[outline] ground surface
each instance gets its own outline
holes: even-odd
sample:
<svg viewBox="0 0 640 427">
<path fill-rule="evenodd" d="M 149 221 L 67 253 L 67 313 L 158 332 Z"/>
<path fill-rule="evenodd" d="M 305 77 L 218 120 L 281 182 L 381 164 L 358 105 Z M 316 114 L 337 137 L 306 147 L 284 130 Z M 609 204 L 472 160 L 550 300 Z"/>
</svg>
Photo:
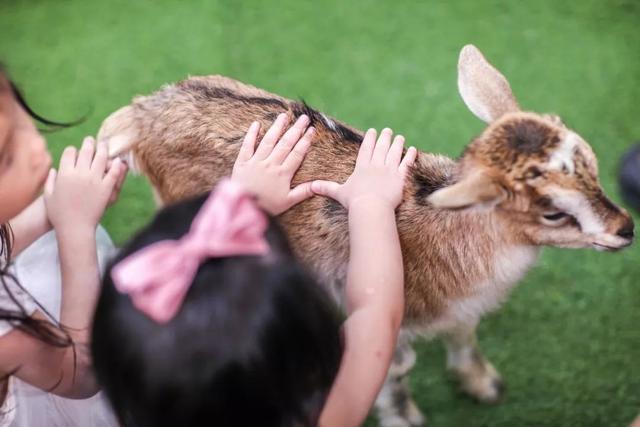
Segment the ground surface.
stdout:
<svg viewBox="0 0 640 427">
<path fill-rule="evenodd" d="M 634 139 L 640 139 L 640 29 L 640 5 L 634 0 L 505 2 L 468 0 L 452 2 L 330 1 L 171 1 L 3 0 L 0 4 L 0 55 L 37 110 L 48 117 L 64 120 L 91 113 L 83 125 L 47 136 L 56 158 L 65 144 L 78 144 L 84 134 L 95 134 L 103 117 L 137 95 L 192 74 L 225 74 L 289 97 L 301 97 L 327 113 L 361 128 L 390 126 L 406 135 L 409 141 L 424 150 L 458 155 L 470 138 L 481 130 L 483 125 L 467 111 L 456 93 L 455 68 L 459 47 L 472 41 L 507 75 L 522 106 L 529 110 L 555 112 L 592 144 L 600 160 L 602 184 L 614 200 L 620 201 L 614 180 L 618 157 Z M 547 249 L 538 266 L 527 277 L 502 310 L 486 319 L 480 329 L 482 347 L 507 380 L 508 394 L 503 404 L 491 407 L 476 404 L 459 395 L 445 375 L 442 349 L 438 343 L 419 345 L 420 362 L 411 381 L 420 406 L 426 410 L 433 426 L 626 426 L 640 409 L 640 249 L 639 245 L 617 254 Z M 141 178 L 129 178 L 119 204 L 107 214 L 104 223 L 117 242 L 122 242 L 151 217 L 153 206 L 149 189 Z"/>
</svg>

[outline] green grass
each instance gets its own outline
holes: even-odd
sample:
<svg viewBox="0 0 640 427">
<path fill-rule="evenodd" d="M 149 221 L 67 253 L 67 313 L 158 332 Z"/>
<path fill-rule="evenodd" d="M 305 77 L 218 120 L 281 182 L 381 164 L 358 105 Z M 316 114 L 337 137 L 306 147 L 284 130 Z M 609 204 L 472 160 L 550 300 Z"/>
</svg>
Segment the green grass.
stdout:
<svg viewBox="0 0 640 427">
<path fill-rule="evenodd" d="M 640 29 L 640 5 L 636 0 L 582 1 L 543 0 L 534 2 L 478 1 L 276 1 L 173 1 L 3 0 L 0 4 L 0 54 L 36 109 L 52 119 L 73 119 L 91 110 L 86 123 L 47 137 L 56 157 L 66 144 L 78 144 L 84 134 L 95 134 L 102 119 L 135 96 L 191 74 L 225 74 L 288 97 L 301 97 L 326 112 L 359 127 L 393 127 L 422 149 L 456 156 L 482 126 L 466 109 L 457 95 L 455 69 L 459 47 L 472 41 L 507 75 L 523 108 L 558 113 L 593 146 L 600 161 L 602 184 L 614 200 L 619 201 L 615 181 L 617 158 L 634 139 L 640 138 Z M 640 249 L 636 246 L 616 254 L 549 249 L 503 308 L 480 326 L 481 346 L 506 378 L 509 394 L 499 406 L 482 406 L 460 396 L 443 371 L 444 355 L 440 344 L 419 344 L 420 361 L 411 381 L 420 406 L 425 409 L 433 426 L 626 426 L 640 410 Z M 154 210 L 149 189 L 141 178 L 129 178 L 119 202 L 103 221 L 118 243 L 147 221 Z"/>
</svg>

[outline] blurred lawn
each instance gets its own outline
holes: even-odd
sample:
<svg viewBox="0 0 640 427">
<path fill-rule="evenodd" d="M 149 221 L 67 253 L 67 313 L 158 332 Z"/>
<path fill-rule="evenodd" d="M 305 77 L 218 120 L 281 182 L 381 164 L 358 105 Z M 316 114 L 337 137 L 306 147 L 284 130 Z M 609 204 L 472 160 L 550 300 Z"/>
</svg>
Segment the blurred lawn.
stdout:
<svg viewBox="0 0 640 427">
<path fill-rule="evenodd" d="M 634 139 L 640 138 L 640 4 L 636 0 L 503 2 L 499 1 L 278 1 L 91 1 L 1 0 L 0 5 L 0 56 L 37 110 L 49 118 L 71 120 L 90 111 L 89 119 L 78 127 L 49 135 L 50 149 L 58 156 L 65 144 L 78 144 L 84 134 L 95 134 L 103 118 L 138 94 L 146 94 L 163 84 L 193 74 L 225 74 L 285 96 L 300 97 L 329 114 L 361 128 L 391 126 L 420 148 L 455 156 L 483 126 L 466 109 L 457 94 L 455 69 L 459 48 L 472 41 L 507 75 L 523 108 L 544 112 L 555 112 L 592 144 L 599 158 L 603 185 L 612 198 L 619 202 L 615 181 L 617 158 Z M 491 407 L 476 404 L 459 395 L 445 375 L 442 346 L 419 344 L 420 362 L 411 380 L 419 403 L 435 426 L 626 426 L 640 409 L 640 250 L 637 246 L 616 254 L 549 249 L 502 310 L 486 320 L 479 329 L 483 348 L 507 380 L 508 394 L 503 404 Z M 141 178 L 130 177 L 119 202 L 103 221 L 118 243 L 147 221 L 154 210 L 149 189 Z"/>
</svg>

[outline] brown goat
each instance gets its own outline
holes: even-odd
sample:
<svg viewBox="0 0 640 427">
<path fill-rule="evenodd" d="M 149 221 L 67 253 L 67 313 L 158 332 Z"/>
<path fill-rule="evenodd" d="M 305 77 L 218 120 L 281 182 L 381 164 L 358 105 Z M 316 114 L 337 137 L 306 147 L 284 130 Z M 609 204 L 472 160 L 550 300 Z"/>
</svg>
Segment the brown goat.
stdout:
<svg viewBox="0 0 640 427">
<path fill-rule="evenodd" d="M 535 262 L 541 246 L 584 247 L 611 250 L 630 245 L 633 237 L 633 223 L 628 213 L 608 200 L 599 184 L 596 159 L 589 145 L 555 116 L 521 112 L 506 79 L 471 45 L 460 51 L 458 88 L 469 109 L 489 125 L 483 133 L 471 142 L 459 160 L 420 152 L 406 184 L 404 199 L 396 213 L 405 266 L 406 304 L 405 324 L 388 378 L 376 404 L 381 426 L 421 426 L 426 421 L 410 397 L 405 376 L 416 361 L 410 342 L 413 336 L 443 336 L 448 350 L 448 367 L 456 373 L 464 390 L 481 401 L 498 401 L 502 390 L 499 374 L 479 351 L 474 331 L 482 315 L 497 308 L 509 292 Z M 295 179 L 295 184 L 316 179 L 344 182 L 352 172 L 363 133 L 314 110 L 303 103 L 292 101 L 225 77 L 193 77 L 140 98 L 106 118 L 97 139 L 108 142 L 111 155 L 128 157 L 130 165 L 149 178 L 159 204 L 169 203 L 210 190 L 222 176 L 229 175 L 246 129 L 257 119 L 265 130 L 279 113 L 286 112 L 293 118 L 306 113 L 317 130 L 313 145 Z M 282 215 L 280 219 L 298 256 L 316 273 L 340 302 L 349 256 L 347 213 L 337 202 L 316 196 Z"/>
</svg>

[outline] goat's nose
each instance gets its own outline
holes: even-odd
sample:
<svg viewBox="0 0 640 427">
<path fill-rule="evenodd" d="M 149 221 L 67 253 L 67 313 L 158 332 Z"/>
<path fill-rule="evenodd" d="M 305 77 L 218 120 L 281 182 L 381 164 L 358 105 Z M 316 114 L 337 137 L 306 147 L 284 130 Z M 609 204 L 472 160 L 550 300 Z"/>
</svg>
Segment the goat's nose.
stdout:
<svg viewBox="0 0 640 427">
<path fill-rule="evenodd" d="M 630 219 L 618 230 L 616 234 L 622 238 L 631 239 L 634 237 L 634 225 L 633 220 Z"/>
</svg>

